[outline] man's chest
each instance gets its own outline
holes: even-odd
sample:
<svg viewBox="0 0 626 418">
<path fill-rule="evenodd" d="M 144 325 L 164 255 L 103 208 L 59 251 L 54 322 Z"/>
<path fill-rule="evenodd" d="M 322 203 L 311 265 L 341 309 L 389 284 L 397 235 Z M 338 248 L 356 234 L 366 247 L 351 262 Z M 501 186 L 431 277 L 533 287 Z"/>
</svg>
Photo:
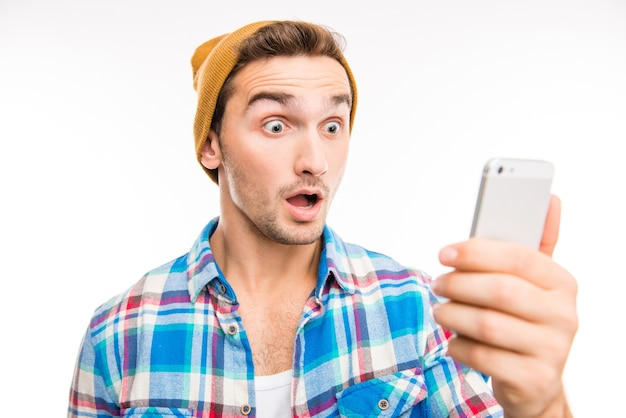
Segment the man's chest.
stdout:
<svg viewBox="0 0 626 418">
<path fill-rule="evenodd" d="M 202 299 L 197 301 L 193 310 L 184 313 L 167 310 L 154 318 L 139 321 L 154 331 L 152 339 L 141 338 L 125 348 L 138 354 L 138 361 L 123 379 L 120 396 L 121 403 L 127 406 L 152 405 L 154 399 L 166 400 L 167 405 L 181 404 L 197 410 L 208 404 L 211 409 L 219 407 L 224 416 L 241 414 L 242 408 L 254 407 L 254 376 L 272 374 L 294 368 L 293 405 L 298 415 L 308 415 L 310 407 L 324 400 L 331 402 L 327 407 L 333 409 L 334 400 L 343 389 L 380 384 L 386 389 L 395 371 L 414 368 L 420 364 L 420 355 L 405 337 L 385 328 L 388 323 L 383 305 L 372 304 L 366 309 L 354 309 L 346 300 L 335 298 L 322 309 L 314 308 L 311 301 L 286 304 L 277 299 L 273 305 L 255 306 L 242 303 L 237 307 L 214 304 Z M 362 400 L 352 401 L 353 396 L 342 395 L 342 404 L 361 404 Z M 397 345 L 391 335 L 396 335 L 403 344 Z M 402 328 L 403 333 L 413 334 L 414 330 Z M 407 381 L 403 378 L 397 381 L 399 385 L 405 385 Z M 132 358 L 131 354 L 119 358 Z"/>
<path fill-rule="evenodd" d="M 248 308 L 241 306 L 240 313 L 245 333 L 251 348 L 255 375 L 269 375 L 278 373 L 292 368 L 294 355 L 294 341 L 298 324 L 302 318 L 303 303 L 292 303 L 257 306 Z"/>
</svg>

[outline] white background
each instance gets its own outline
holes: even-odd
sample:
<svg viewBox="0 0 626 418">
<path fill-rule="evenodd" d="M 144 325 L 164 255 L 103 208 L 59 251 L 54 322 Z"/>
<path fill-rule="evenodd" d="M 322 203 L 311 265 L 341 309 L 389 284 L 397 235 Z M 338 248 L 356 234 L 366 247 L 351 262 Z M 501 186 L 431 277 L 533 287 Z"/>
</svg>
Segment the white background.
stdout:
<svg viewBox="0 0 626 418">
<path fill-rule="evenodd" d="M 346 55 L 356 76 L 360 94 L 348 171 L 328 222 L 347 240 L 354 241 L 436 275 L 446 271 L 436 262 L 439 247 L 467 237 L 483 162 L 492 155 L 549 159 L 557 166 L 553 190 L 563 201 L 561 242 L 554 257 L 578 278 L 580 327 L 564 377 L 570 400 L 577 417 L 608 417 L 623 414 L 625 362 L 619 340 L 624 331 L 623 275 L 625 220 L 623 145 L 626 138 L 626 2 L 621 0 L 441 1 L 230 1 L 86 1 L 0 0 L 0 227 L 2 280 L 0 373 L 4 382 L 2 416 L 63 416 L 79 342 L 95 307 L 128 287 L 146 271 L 186 252 L 204 224 L 218 213 L 217 190 L 194 160 L 192 130 L 195 105 L 189 60 L 197 44 L 252 21 L 270 18 L 295 18 L 326 24 L 347 36 Z"/>
</svg>

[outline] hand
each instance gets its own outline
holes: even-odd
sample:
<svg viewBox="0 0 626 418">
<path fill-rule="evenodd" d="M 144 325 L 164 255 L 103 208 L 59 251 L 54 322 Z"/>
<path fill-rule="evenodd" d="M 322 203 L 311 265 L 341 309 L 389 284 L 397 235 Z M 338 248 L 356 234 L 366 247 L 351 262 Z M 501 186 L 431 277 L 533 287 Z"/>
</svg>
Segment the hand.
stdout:
<svg viewBox="0 0 626 418">
<path fill-rule="evenodd" d="M 570 416 L 562 384 L 562 375 L 578 325 L 576 306 L 577 285 L 575 279 L 551 258 L 558 236 L 560 217 L 560 200 L 553 195 L 539 251 L 513 243 L 475 238 L 441 249 L 440 263 L 455 269 L 432 282 L 435 293 L 450 300 L 437 306 L 434 313 L 436 321 L 457 334 L 450 342 L 448 353 L 458 361 L 491 376 L 495 395 L 509 417 Z"/>
</svg>

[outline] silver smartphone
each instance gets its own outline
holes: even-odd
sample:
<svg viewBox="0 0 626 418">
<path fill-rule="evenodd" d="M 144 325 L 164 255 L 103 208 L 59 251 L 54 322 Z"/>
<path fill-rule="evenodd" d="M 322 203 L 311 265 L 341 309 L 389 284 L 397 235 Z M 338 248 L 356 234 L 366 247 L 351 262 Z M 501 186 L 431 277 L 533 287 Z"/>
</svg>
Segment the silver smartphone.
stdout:
<svg viewBox="0 0 626 418">
<path fill-rule="evenodd" d="M 513 241 L 535 248 L 539 248 L 549 205 L 554 168 L 552 163 L 542 160 L 520 159 L 492 158 L 484 165 L 470 236 Z"/>
</svg>

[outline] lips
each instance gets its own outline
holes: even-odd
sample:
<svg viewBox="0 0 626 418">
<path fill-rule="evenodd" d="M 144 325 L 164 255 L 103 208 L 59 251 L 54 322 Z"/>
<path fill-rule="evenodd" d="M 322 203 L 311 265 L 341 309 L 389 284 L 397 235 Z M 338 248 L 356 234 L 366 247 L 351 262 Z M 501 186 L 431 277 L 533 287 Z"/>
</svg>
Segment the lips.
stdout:
<svg viewBox="0 0 626 418">
<path fill-rule="evenodd" d="M 321 202 L 323 199 L 323 193 L 318 189 L 307 189 L 305 190 L 299 190 L 286 197 L 286 201 L 289 211 L 296 221 L 301 222 L 309 222 L 315 220 L 318 216 L 322 207 Z"/>
<path fill-rule="evenodd" d="M 298 194 L 287 199 L 290 204 L 297 207 L 305 208 L 309 208 L 315 205 L 319 199 L 317 194 L 308 194 L 302 193 L 304 194 Z"/>
</svg>

